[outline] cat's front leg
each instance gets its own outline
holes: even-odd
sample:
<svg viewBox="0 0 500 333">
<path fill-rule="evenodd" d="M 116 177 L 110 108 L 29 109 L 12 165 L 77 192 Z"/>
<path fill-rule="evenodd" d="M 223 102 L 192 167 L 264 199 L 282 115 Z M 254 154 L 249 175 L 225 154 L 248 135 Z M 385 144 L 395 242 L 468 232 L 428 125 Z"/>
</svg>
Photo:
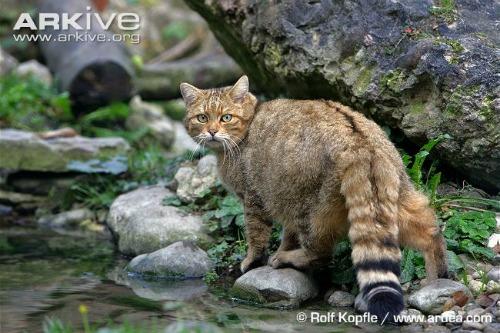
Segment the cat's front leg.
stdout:
<svg viewBox="0 0 500 333">
<path fill-rule="evenodd" d="M 248 245 L 247 255 L 240 265 L 240 269 L 244 273 L 253 268 L 261 266 L 265 264 L 267 257 L 267 250 L 272 226 L 272 222 L 264 216 L 261 210 L 255 207 L 245 205 L 245 228 L 246 238 Z"/>
</svg>

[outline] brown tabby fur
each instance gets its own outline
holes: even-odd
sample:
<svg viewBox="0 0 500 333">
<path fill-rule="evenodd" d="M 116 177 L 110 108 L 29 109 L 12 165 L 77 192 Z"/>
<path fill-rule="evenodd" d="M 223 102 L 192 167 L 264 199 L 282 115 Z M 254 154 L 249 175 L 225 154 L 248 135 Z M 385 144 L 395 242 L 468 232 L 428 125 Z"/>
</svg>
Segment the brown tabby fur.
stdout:
<svg viewBox="0 0 500 333">
<path fill-rule="evenodd" d="M 219 170 L 223 183 L 240 197 L 244 204 L 248 252 L 240 267 L 243 272 L 262 264 L 266 255 L 272 220 L 283 224 L 283 237 L 280 247 L 267 263 L 275 268 L 290 266 L 303 269 L 329 261 L 336 241 L 347 235 L 352 243 L 352 260 L 357 272 L 358 283 L 367 301 L 370 312 L 383 313 L 378 307 L 382 301 L 387 301 L 386 292 L 398 295 L 394 305 L 382 306 L 384 311 L 394 313 L 401 311 L 402 301 L 399 279 L 400 245 L 418 249 L 424 254 L 428 279 L 447 276 L 444 242 L 426 197 L 415 190 L 407 175 L 399 154 L 380 127 L 360 114 L 336 102 L 320 100 L 296 100 L 280 99 L 260 103 L 248 90 L 248 79 L 244 76 L 232 87 L 202 90 L 187 84 L 181 84 L 181 90 L 187 105 L 186 128 L 195 141 L 214 149 L 218 157 Z M 196 118 L 201 113 L 208 117 L 208 122 L 201 122 Z M 233 115 L 229 122 L 220 121 L 224 114 Z M 372 297 L 380 292 L 384 297 Z"/>
</svg>

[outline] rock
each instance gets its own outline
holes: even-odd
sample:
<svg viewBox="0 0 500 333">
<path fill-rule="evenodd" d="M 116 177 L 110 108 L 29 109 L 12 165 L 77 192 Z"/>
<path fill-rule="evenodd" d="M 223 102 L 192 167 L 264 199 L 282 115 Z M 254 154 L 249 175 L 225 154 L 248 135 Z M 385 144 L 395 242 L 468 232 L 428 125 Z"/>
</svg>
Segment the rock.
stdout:
<svg viewBox="0 0 500 333">
<path fill-rule="evenodd" d="M 462 284 L 451 280 L 443 279 L 438 279 L 431 282 L 427 285 L 409 296 L 408 300 L 408 304 L 427 314 L 439 314 L 444 311 L 443 306 L 448 300 L 452 299 L 454 294 L 458 292 L 463 292 L 468 299 L 472 299 L 472 295 L 469 289 Z"/>
<path fill-rule="evenodd" d="M 172 151 L 177 154 L 181 154 L 187 151 L 195 151 L 200 146 L 194 142 L 187 132 L 184 125 L 180 122 L 174 122 L 175 134 L 175 139 L 173 144 L 171 148 Z"/>
<path fill-rule="evenodd" d="M 121 252 L 126 254 L 135 255 L 156 251 L 178 241 L 185 240 L 191 240 L 203 244 L 211 239 L 205 234 L 201 217 L 196 215 L 189 214 L 173 206 L 162 205 L 163 199 L 174 194 L 163 186 L 149 186 L 140 188 L 128 193 L 119 196 L 112 204 L 106 221 L 118 240 L 118 247 Z"/>
<path fill-rule="evenodd" d="M 174 278 L 197 278 L 202 277 L 208 272 L 213 269 L 213 263 L 208 256 L 207 253 L 191 242 L 185 241 L 179 241 L 164 248 L 148 254 L 143 254 L 136 257 L 130 262 L 127 268 L 128 271 L 142 275 L 148 276 Z"/>
<path fill-rule="evenodd" d="M 49 140 L 42 140 L 34 133 L 11 129 L 0 130 L 0 156 L 9 156 L 0 160 L 0 168 L 16 170 L 60 172 L 107 173 L 118 174 L 127 170 L 127 161 L 126 154 L 129 149 L 128 143 L 123 138 L 88 138 L 79 136 L 68 138 L 57 138 Z"/>
<path fill-rule="evenodd" d="M 179 168 L 174 178 L 177 183 L 177 188 L 176 193 L 179 199 L 185 203 L 190 203 L 194 202 L 198 199 L 204 197 L 212 188 L 216 186 L 218 177 L 217 168 L 217 158 L 213 155 L 206 155 L 198 161 L 196 168 L 192 166 L 187 166 Z"/>
<path fill-rule="evenodd" d="M 489 293 L 500 293 L 500 283 L 492 280 L 486 284 L 486 292 Z"/>
<path fill-rule="evenodd" d="M 488 281 L 489 280 L 497 282 L 500 282 L 500 266 L 494 266 L 487 274 Z"/>
<path fill-rule="evenodd" d="M 497 53 L 498 33 L 492 13 L 496 11 L 496 2 L 481 3 L 465 1 L 452 2 L 449 16 L 437 11 L 433 1 L 291 1 L 267 1 L 256 6 L 253 1 L 212 1 L 186 0 L 187 4 L 205 18 L 210 27 L 225 49 L 251 78 L 250 82 L 268 95 L 302 98 L 334 98 L 372 116 L 381 123 L 403 131 L 408 138 L 418 145 L 441 134 L 449 134 L 451 138 L 436 147 L 436 154 L 479 186 L 497 192 L 500 188 L 500 137 L 496 134 L 500 123 L 499 105 L 497 101 L 498 73 Z"/>
<path fill-rule="evenodd" d="M 167 326 L 163 332 L 164 333 L 178 333 L 193 332 L 216 333 L 222 333 L 223 331 L 218 327 L 208 322 L 198 321 L 184 321 L 180 320 L 173 323 Z"/>
<path fill-rule="evenodd" d="M 148 279 L 146 280 L 134 275 L 127 274 L 122 267 L 116 267 L 115 269 L 110 271 L 107 275 L 108 278 L 118 284 L 128 286 L 137 296 L 156 301 L 183 301 L 197 298 L 203 295 L 208 291 L 208 287 L 202 279 L 189 279 L 185 280 L 163 279 Z"/>
<path fill-rule="evenodd" d="M 425 333 L 450 333 L 451 331 L 450 329 L 444 326 L 432 325 L 428 325 L 424 330 Z"/>
<path fill-rule="evenodd" d="M 232 294 L 237 298 L 263 304 L 267 306 L 276 307 L 296 307 L 305 301 L 316 297 L 318 293 L 317 287 L 310 277 L 302 272 L 290 268 L 278 269 L 274 269 L 268 266 L 264 266 L 251 270 L 236 280 L 232 289 Z"/>
<path fill-rule="evenodd" d="M 476 294 L 480 293 L 484 288 L 485 290 L 485 285 L 480 281 L 474 280 L 470 279 L 472 280 L 469 280 L 468 285 L 469 288 L 472 293 Z"/>
<path fill-rule="evenodd" d="M 495 233 L 491 235 L 488 240 L 488 247 L 492 249 L 496 252 L 498 253 L 499 252 L 494 250 L 497 248 L 500 248 L 500 233 Z"/>
<path fill-rule="evenodd" d="M 462 325 L 462 328 L 465 330 L 477 330 L 482 331 L 485 326 L 483 323 L 478 322 L 470 320 L 465 320 Z"/>
<path fill-rule="evenodd" d="M 336 291 L 332 293 L 332 295 L 328 298 L 328 302 L 331 306 L 336 307 L 349 307 L 353 306 L 355 300 L 355 296 L 347 292 L 341 291 Z"/>
<path fill-rule="evenodd" d="M 164 148 L 168 148 L 173 144 L 175 137 L 175 128 L 171 119 L 165 116 L 162 107 L 155 104 L 143 102 L 139 96 L 134 96 L 129 104 L 132 111 L 126 122 L 126 127 L 131 130 L 138 130 L 146 128 L 150 131 L 151 136 L 159 142 Z"/>
<path fill-rule="evenodd" d="M 75 182 L 75 178 L 73 174 L 57 173 L 46 173 L 40 178 L 40 174 L 28 172 L 16 172 L 9 175 L 7 182 L 7 186 L 13 190 L 18 192 L 27 193 L 38 195 L 46 195 L 55 190 L 66 190 Z"/>
<path fill-rule="evenodd" d="M 496 333 L 500 332 L 500 323 L 490 323 L 486 324 L 484 329 L 483 332 L 486 333 Z"/>
<path fill-rule="evenodd" d="M 76 227 L 82 222 L 87 220 L 91 220 L 95 218 L 95 214 L 88 209 L 82 208 L 60 213 L 55 215 L 41 217 L 37 221 L 40 226 L 51 228 L 67 228 Z"/>
<path fill-rule="evenodd" d="M 18 65 L 18 61 L 12 56 L 6 52 L 1 48 L 0 49 L 0 76 L 3 76 L 9 73 Z"/>
<path fill-rule="evenodd" d="M 42 203 L 46 198 L 42 196 L 38 196 L 29 194 L 13 192 L 8 191 L 0 190 L 0 202 L 3 201 L 9 202 L 15 204 L 36 203 Z"/>
<path fill-rule="evenodd" d="M 47 67 L 46 67 L 35 60 L 31 60 L 21 63 L 15 70 L 16 74 L 23 77 L 30 76 L 30 75 L 36 78 L 42 82 L 49 86 L 51 85 L 53 80 L 52 75 Z"/>
<path fill-rule="evenodd" d="M 496 213 L 496 232 L 499 233 L 500 233 L 500 213 Z"/>
<path fill-rule="evenodd" d="M 12 213 L 13 209 L 11 206 L 7 206 L 7 205 L 0 204 L 0 217 L 2 217 L 10 215 Z"/>
<path fill-rule="evenodd" d="M 487 295 L 486 294 L 482 294 L 476 299 L 476 303 L 481 306 L 481 307 L 486 308 L 493 305 L 495 302 L 495 300 Z"/>
</svg>

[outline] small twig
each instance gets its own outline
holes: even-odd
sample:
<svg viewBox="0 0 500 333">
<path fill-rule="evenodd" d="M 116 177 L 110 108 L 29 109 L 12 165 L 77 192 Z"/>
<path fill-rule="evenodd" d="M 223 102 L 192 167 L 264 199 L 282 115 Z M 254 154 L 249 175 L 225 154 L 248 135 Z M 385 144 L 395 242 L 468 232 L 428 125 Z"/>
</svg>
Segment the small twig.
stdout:
<svg viewBox="0 0 500 333">
<path fill-rule="evenodd" d="M 159 55 L 148 62 L 148 64 L 155 64 L 163 62 L 167 62 L 181 57 L 191 50 L 195 48 L 200 42 L 200 37 L 198 33 L 194 33 L 185 39 L 178 43 L 172 47 L 166 50 Z"/>
</svg>

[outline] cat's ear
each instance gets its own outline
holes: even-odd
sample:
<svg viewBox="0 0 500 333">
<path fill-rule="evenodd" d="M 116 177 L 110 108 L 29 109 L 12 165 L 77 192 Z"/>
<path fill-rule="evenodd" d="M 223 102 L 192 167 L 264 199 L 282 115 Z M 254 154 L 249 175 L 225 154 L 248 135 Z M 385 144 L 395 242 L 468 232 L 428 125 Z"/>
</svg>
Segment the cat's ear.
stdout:
<svg viewBox="0 0 500 333">
<path fill-rule="evenodd" d="M 248 76 L 244 75 L 232 86 L 229 93 L 232 99 L 236 102 L 242 102 L 249 91 L 249 83 Z"/>
<path fill-rule="evenodd" d="M 184 100 L 185 104 L 188 106 L 193 104 L 201 93 L 200 89 L 197 88 L 187 83 L 181 83 L 180 86 L 180 90 Z"/>
</svg>

